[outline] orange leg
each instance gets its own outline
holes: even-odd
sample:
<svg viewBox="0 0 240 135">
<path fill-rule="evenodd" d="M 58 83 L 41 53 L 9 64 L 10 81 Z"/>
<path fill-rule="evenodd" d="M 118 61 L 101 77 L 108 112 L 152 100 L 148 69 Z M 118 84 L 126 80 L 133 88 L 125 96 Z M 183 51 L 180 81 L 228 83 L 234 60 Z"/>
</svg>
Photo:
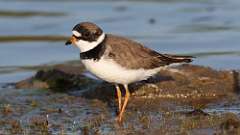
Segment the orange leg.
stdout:
<svg viewBox="0 0 240 135">
<path fill-rule="evenodd" d="M 121 110 L 121 105 L 122 107 L 121 103 L 121 99 L 122 100 L 120 87 L 116 84 L 115 86 L 117 91 L 118 103 L 118 107 L 119 111 L 118 109 L 119 113 Z"/>
<path fill-rule="evenodd" d="M 122 116 L 124 112 L 128 102 L 129 96 L 130 98 L 130 93 L 128 89 L 128 85 L 124 85 L 125 91 L 126 91 L 125 96 L 125 97 L 124 101 L 123 106 L 118 117 L 118 121 L 121 122 L 122 120 Z"/>
</svg>

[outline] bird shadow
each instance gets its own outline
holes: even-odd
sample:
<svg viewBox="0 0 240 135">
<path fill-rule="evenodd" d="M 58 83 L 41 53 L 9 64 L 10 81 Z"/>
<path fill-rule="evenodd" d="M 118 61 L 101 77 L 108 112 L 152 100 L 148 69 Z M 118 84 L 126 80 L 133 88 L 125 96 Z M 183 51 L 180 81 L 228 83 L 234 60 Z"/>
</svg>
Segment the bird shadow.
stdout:
<svg viewBox="0 0 240 135">
<path fill-rule="evenodd" d="M 111 84 L 106 82 L 102 82 L 94 88 L 86 91 L 81 94 L 82 97 L 89 99 L 95 99 L 99 100 L 103 102 L 106 102 L 110 107 L 114 106 L 116 107 L 117 96 L 115 88 L 115 86 Z M 133 92 L 137 91 L 144 86 L 148 84 L 154 84 L 163 82 L 168 81 L 173 81 L 174 79 L 174 78 L 168 75 L 156 75 L 152 77 L 151 77 L 146 80 L 134 83 L 129 85 L 129 89 L 130 93 L 135 93 Z M 122 97 L 124 97 L 125 93 L 124 87 L 121 84 L 120 87 L 122 93 Z"/>
<path fill-rule="evenodd" d="M 163 82 L 170 81 L 174 81 L 174 78 L 172 76 L 166 75 L 158 75 L 160 74 L 153 76 L 149 78 L 146 80 L 145 80 L 131 84 L 129 85 L 130 89 L 129 88 L 130 92 L 130 93 L 134 93 L 134 92 L 139 90 L 140 89 L 144 86 L 148 84 L 157 84 Z"/>
</svg>

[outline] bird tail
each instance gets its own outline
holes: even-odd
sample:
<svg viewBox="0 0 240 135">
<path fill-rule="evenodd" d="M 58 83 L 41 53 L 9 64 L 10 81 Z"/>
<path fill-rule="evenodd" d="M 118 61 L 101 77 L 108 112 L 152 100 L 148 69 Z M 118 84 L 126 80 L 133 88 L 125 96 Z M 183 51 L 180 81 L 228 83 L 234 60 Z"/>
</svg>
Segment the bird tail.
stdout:
<svg viewBox="0 0 240 135">
<path fill-rule="evenodd" d="M 162 58 L 160 59 L 164 58 L 165 61 L 169 62 L 169 64 L 178 63 L 189 63 L 193 61 L 193 58 L 196 58 L 192 56 L 186 56 L 174 55 L 166 54 L 162 54 L 161 56 Z"/>
</svg>

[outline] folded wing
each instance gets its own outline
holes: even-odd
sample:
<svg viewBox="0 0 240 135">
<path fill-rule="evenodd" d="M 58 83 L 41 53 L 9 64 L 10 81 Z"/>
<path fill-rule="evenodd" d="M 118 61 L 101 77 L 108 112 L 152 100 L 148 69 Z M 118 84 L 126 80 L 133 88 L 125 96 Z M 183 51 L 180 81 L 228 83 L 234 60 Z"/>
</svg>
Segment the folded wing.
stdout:
<svg viewBox="0 0 240 135">
<path fill-rule="evenodd" d="M 141 44 L 123 37 L 116 36 L 108 34 L 106 39 L 105 42 L 108 52 L 106 53 L 107 57 L 114 59 L 120 65 L 129 69 L 137 69 L 141 68 L 146 69 L 152 69 L 157 68 L 161 66 L 164 66 L 169 65 L 175 63 L 187 63 L 191 62 L 193 57 L 191 56 L 181 56 L 166 54 L 161 54 L 157 52 L 147 48 L 142 45 Z"/>
</svg>

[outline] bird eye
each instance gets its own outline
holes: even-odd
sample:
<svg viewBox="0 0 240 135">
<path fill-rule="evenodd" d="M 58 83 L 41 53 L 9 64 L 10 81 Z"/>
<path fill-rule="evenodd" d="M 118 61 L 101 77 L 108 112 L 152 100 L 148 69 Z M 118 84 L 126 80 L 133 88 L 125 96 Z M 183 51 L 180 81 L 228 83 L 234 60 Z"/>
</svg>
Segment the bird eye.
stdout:
<svg viewBox="0 0 240 135">
<path fill-rule="evenodd" d="M 96 30 L 94 34 L 99 36 L 100 34 L 101 36 L 102 31 L 100 30 Z"/>
<path fill-rule="evenodd" d="M 85 37 L 89 37 L 90 33 L 89 32 L 85 32 L 84 35 Z"/>
</svg>

